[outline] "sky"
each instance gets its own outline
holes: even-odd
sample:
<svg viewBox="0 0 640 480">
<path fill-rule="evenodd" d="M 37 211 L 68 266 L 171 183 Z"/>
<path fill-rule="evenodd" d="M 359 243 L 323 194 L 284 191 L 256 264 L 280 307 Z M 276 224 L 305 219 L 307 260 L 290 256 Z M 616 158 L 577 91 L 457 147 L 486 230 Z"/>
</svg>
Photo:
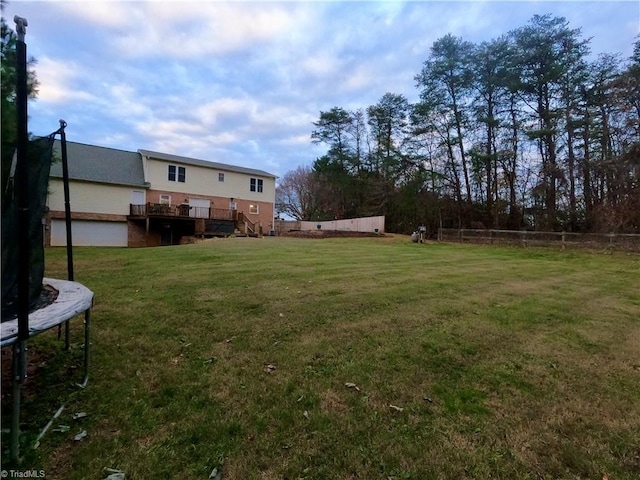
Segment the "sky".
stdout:
<svg viewBox="0 0 640 480">
<path fill-rule="evenodd" d="M 414 78 L 428 58 L 433 42 L 449 33 L 475 43 L 491 40 L 527 24 L 535 13 L 566 17 L 570 28 L 581 28 L 583 38 L 589 38 L 593 58 L 602 53 L 618 53 L 624 58 L 631 56 L 634 39 L 640 32 L 640 1 L 410 1 L 406 2 L 324 1 L 161 1 L 49 1 L 9 0 L 2 15 L 15 30 L 14 14 L 28 19 L 26 39 L 28 54 L 36 59 L 35 70 L 40 85 L 38 97 L 29 103 L 30 133 L 43 136 L 59 129 L 59 118 L 67 121 L 67 140 L 132 151 L 143 149 L 264 170 L 280 177 L 299 166 L 311 165 L 327 148 L 311 143 L 310 135 L 321 112 L 337 107 L 353 110 L 376 104 L 385 93 L 404 94 L 411 103 L 419 100 Z"/>
</svg>

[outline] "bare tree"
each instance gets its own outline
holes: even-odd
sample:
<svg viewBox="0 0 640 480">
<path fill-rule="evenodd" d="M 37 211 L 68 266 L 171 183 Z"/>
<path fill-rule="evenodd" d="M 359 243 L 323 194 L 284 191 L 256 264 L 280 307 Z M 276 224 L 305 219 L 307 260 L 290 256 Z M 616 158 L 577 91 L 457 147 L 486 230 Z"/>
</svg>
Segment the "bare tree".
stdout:
<svg viewBox="0 0 640 480">
<path fill-rule="evenodd" d="M 278 213 L 287 215 L 297 220 L 311 220 L 314 215 L 319 210 L 318 203 L 319 197 L 318 192 L 319 186 L 314 174 L 310 167 L 306 166 L 300 166 L 294 170 L 287 172 L 280 181 L 276 189 L 276 208 Z"/>
</svg>

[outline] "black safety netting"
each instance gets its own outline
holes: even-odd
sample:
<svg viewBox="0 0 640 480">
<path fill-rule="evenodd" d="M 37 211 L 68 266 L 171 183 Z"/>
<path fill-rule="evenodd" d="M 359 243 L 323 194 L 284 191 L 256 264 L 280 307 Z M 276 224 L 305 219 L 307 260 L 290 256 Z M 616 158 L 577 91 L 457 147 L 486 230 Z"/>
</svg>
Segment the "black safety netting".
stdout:
<svg viewBox="0 0 640 480">
<path fill-rule="evenodd" d="M 28 173 L 28 220 L 29 280 L 29 302 L 30 310 L 37 308 L 42 299 L 44 289 L 42 283 L 44 272 L 44 248 L 43 219 L 47 197 L 48 183 L 53 154 L 54 135 L 47 137 L 40 137 L 30 141 L 27 149 Z M 19 207 L 17 203 L 15 178 L 16 164 L 16 155 L 12 157 L 10 168 L 3 168 L 3 173 L 7 177 L 3 179 L 1 233 L 2 244 L 1 249 L 1 282 L 2 303 L 1 310 L 3 322 L 12 319 L 17 315 L 16 307 L 18 290 L 17 286 L 18 270 L 23 267 L 18 264 L 18 246 L 24 237 L 19 233 Z"/>
</svg>

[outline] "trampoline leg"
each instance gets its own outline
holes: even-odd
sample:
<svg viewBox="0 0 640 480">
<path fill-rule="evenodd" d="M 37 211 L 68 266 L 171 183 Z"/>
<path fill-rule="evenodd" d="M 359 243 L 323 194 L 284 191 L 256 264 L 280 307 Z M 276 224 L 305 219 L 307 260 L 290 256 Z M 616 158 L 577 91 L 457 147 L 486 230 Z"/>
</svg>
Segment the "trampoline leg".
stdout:
<svg viewBox="0 0 640 480">
<path fill-rule="evenodd" d="M 86 385 L 88 381 L 89 371 L 89 361 L 90 339 L 90 314 L 91 310 L 90 308 L 85 311 L 85 328 L 84 351 L 84 375 L 83 386 L 87 386 Z"/>
<path fill-rule="evenodd" d="M 70 346 L 70 322 L 68 319 L 65 323 L 65 350 L 69 350 Z"/>
<path fill-rule="evenodd" d="M 17 464 L 20 460 L 19 453 L 20 419 L 21 395 L 21 386 L 26 375 L 26 341 L 19 341 L 13 345 L 12 372 L 12 417 L 10 431 L 10 454 L 11 460 Z"/>
</svg>

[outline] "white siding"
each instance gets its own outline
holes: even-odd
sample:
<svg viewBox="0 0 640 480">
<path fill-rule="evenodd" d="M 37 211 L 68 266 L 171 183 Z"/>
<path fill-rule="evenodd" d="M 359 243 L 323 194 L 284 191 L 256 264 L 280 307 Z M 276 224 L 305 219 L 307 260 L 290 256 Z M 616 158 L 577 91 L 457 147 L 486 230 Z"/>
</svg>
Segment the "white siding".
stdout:
<svg viewBox="0 0 640 480">
<path fill-rule="evenodd" d="M 72 242 L 74 246 L 122 246 L 126 247 L 128 243 L 127 222 L 114 222 L 86 221 L 74 220 L 72 223 Z M 53 219 L 51 223 L 51 246 L 66 246 L 66 226 L 64 220 L 57 220 Z"/>
<path fill-rule="evenodd" d="M 146 179 L 154 190 L 161 190 L 196 195 L 218 196 L 243 199 L 253 201 L 261 201 L 273 203 L 275 199 L 275 178 L 266 177 L 191 165 L 150 158 L 145 158 L 147 176 Z M 182 166 L 186 168 L 186 182 L 168 181 L 168 165 Z M 263 179 L 263 192 L 250 192 L 250 178 Z M 224 181 L 220 183 L 218 173 L 224 173 Z"/>
<path fill-rule="evenodd" d="M 85 182 L 70 181 L 70 203 L 72 212 L 106 214 L 129 215 L 130 211 L 130 206 L 133 196 L 133 190 L 139 190 L 132 187 L 119 186 Z M 64 211 L 64 198 L 63 183 L 61 179 L 54 178 L 50 178 L 49 186 L 48 205 L 51 210 L 56 211 Z"/>
</svg>

